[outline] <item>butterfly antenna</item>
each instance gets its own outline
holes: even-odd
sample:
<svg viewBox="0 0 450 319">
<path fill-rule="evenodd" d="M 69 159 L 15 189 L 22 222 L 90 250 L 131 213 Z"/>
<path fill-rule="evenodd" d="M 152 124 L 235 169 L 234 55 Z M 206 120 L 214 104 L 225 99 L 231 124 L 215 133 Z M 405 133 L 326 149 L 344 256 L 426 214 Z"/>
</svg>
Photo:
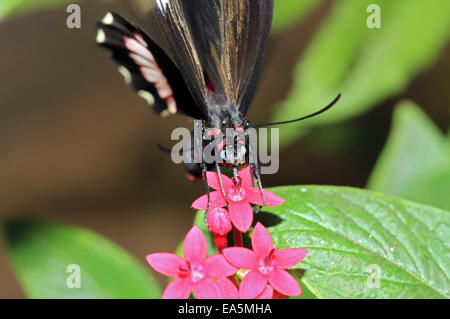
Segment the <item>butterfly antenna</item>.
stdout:
<svg viewBox="0 0 450 319">
<path fill-rule="evenodd" d="M 271 126 L 277 125 L 281 125 L 293 123 L 305 120 L 319 115 L 327 111 L 337 104 L 337 103 L 341 97 L 341 94 L 338 94 L 338 95 L 330 104 L 318 111 L 309 115 L 297 119 L 286 121 L 261 124 L 252 127 L 257 128 Z"/>
<path fill-rule="evenodd" d="M 216 161 L 216 169 L 218 174 L 220 186 L 222 192 L 223 198 L 224 196 L 225 202 L 229 203 L 228 202 L 227 197 L 226 198 L 225 190 L 223 184 L 222 176 L 220 166 Z"/>
<path fill-rule="evenodd" d="M 171 149 L 168 148 L 161 145 L 162 144 L 157 144 L 158 149 L 165 153 L 171 154 L 169 153 L 171 153 Z"/>
</svg>

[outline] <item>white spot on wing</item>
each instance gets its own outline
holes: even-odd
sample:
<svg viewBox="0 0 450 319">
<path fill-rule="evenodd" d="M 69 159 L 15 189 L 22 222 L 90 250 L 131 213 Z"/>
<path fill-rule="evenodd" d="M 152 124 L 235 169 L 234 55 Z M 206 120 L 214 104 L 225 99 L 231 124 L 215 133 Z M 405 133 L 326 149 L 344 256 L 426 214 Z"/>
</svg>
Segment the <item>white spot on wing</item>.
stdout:
<svg viewBox="0 0 450 319">
<path fill-rule="evenodd" d="M 114 22 L 114 18 L 111 12 L 108 12 L 104 17 L 102 20 L 102 23 L 106 25 L 112 25 Z"/>
<path fill-rule="evenodd" d="M 170 0 L 157 0 L 157 3 L 160 10 L 166 10 L 168 5 L 169 5 Z"/>
<path fill-rule="evenodd" d="M 155 101 L 155 99 L 153 95 L 149 92 L 144 90 L 140 90 L 139 92 L 138 90 L 138 95 L 142 98 L 146 100 L 149 105 L 154 105 Z"/>
<path fill-rule="evenodd" d="M 167 109 L 165 110 L 163 110 L 160 114 L 161 117 L 165 117 L 171 114 Z"/>
<path fill-rule="evenodd" d="M 126 84 L 130 84 L 132 80 L 131 74 L 124 66 L 120 66 L 119 65 L 118 70 L 123 77 Z"/>
<path fill-rule="evenodd" d="M 167 106 L 170 113 L 175 114 L 177 113 L 177 108 L 175 100 L 172 96 L 168 98 L 167 97 L 166 102 Z"/>
<path fill-rule="evenodd" d="M 104 43 L 106 39 L 106 37 L 105 33 L 102 29 L 98 29 L 96 38 L 96 42 L 99 43 Z"/>
</svg>

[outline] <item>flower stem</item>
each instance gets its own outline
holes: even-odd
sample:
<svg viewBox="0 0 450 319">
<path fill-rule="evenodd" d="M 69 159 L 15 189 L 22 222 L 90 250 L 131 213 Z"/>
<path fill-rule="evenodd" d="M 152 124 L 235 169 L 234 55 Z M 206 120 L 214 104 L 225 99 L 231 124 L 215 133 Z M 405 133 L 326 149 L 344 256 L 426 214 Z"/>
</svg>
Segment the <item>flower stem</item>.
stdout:
<svg viewBox="0 0 450 319">
<path fill-rule="evenodd" d="M 234 244 L 235 247 L 243 247 L 243 239 L 242 234 L 238 229 L 233 226 L 233 230 Z"/>
</svg>

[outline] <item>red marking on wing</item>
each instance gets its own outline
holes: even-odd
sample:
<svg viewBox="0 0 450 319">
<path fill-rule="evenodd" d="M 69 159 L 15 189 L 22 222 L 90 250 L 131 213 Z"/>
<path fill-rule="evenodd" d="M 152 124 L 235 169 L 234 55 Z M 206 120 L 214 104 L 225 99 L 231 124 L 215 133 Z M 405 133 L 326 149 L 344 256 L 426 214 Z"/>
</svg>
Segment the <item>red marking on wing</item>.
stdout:
<svg viewBox="0 0 450 319">
<path fill-rule="evenodd" d="M 213 84 L 209 79 L 206 83 L 206 86 L 209 91 L 213 93 L 215 92 L 215 88 Z"/>
<path fill-rule="evenodd" d="M 173 96 L 173 91 L 169 84 L 167 79 L 158 65 L 154 57 L 144 39 L 139 34 L 135 34 L 133 39 L 124 35 L 123 39 L 126 47 L 130 52 L 129 57 L 140 67 L 139 69 L 145 80 L 154 85 L 160 98 L 164 100 L 170 113 L 175 114 L 177 111 L 177 106 L 175 98 Z"/>
</svg>

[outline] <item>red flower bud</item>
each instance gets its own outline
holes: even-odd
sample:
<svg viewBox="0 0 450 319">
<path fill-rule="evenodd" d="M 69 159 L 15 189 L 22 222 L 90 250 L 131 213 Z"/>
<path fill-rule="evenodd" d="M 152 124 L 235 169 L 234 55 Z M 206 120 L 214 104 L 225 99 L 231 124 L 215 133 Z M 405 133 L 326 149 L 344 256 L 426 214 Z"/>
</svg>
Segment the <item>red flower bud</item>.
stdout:
<svg viewBox="0 0 450 319">
<path fill-rule="evenodd" d="M 221 253 L 223 249 L 227 247 L 227 234 L 232 230 L 232 226 L 231 219 L 227 210 L 223 208 L 215 208 L 208 212 L 206 219 L 209 229 L 213 235 L 213 239 L 219 253 Z"/>
<path fill-rule="evenodd" d="M 225 236 L 232 230 L 232 225 L 230 216 L 227 210 L 223 208 L 215 208 L 208 212 L 206 219 L 209 229 L 214 235 Z"/>
<path fill-rule="evenodd" d="M 223 249 L 225 249 L 227 246 L 227 235 L 221 235 L 213 234 L 213 239 L 219 253 L 220 254 L 222 253 Z"/>
</svg>

